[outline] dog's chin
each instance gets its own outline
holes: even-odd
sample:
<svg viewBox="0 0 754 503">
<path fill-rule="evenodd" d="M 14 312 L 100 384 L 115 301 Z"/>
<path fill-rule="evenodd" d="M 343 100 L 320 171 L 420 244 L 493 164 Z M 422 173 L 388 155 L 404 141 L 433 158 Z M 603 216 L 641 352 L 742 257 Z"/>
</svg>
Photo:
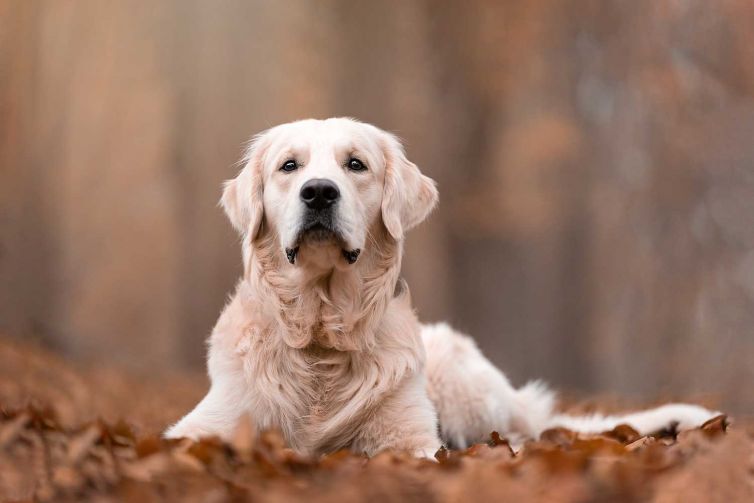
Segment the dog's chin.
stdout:
<svg viewBox="0 0 754 503">
<path fill-rule="evenodd" d="M 300 261 L 303 255 L 317 255 L 320 259 L 320 263 L 324 257 L 332 256 L 335 263 L 342 258 L 346 264 L 351 265 L 357 261 L 361 251 L 361 249 L 349 245 L 341 234 L 330 228 L 320 224 L 316 224 L 300 231 L 294 244 L 285 248 L 286 257 L 289 263 L 296 266 Z"/>
<path fill-rule="evenodd" d="M 316 224 L 300 232 L 297 241 L 299 245 L 323 246 L 334 245 L 341 245 L 343 240 L 339 234 L 333 230 L 320 224 Z"/>
</svg>

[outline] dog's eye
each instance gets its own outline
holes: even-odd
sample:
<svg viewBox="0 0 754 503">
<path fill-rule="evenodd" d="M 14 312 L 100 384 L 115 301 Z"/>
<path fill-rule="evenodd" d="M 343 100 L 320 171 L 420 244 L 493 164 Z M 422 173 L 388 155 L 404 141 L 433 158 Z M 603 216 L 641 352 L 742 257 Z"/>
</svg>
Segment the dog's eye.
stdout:
<svg viewBox="0 0 754 503">
<path fill-rule="evenodd" d="M 361 161 L 355 158 L 351 158 L 347 163 L 347 167 L 352 171 L 365 171 L 367 168 L 365 164 Z"/>
<path fill-rule="evenodd" d="M 286 172 L 290 172 L 295 171 L 298 167 L 297 162 L 293 160 L 289 160 L 282 164 L 282 165 L 279 170 Z"/>
</svg>

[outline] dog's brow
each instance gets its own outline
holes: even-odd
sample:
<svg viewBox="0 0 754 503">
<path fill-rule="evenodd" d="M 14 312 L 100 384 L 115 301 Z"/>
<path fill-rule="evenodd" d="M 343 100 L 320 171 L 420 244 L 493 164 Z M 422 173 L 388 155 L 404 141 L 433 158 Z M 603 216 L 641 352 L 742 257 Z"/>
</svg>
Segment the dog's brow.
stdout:
<svg viewBox="0 0 754 503">
<path fill-rule="evenodd" d="M 302 161 L 306 160 L 308 150 L 306 146 L 298 144 L 290 145 L 291 144 L 283 146 L 275 157 L 275 162 L 279 163 L 288 158 L 292 158 L 296 160 Z"/>
<path fill-rule="evenodd" d="M 370 157 L 370 152 L 367 146 L 368 144 L 357 137 L 355 138 L 350 138 L 335 145 L 336 156 L 340 158 L 338 160 L 346 161 L 348 157 L 357 157 L 365 161 L 367 161 L 366 157 Z M 340 159 L 341 155 L 344 159 Z"/>
</svg>

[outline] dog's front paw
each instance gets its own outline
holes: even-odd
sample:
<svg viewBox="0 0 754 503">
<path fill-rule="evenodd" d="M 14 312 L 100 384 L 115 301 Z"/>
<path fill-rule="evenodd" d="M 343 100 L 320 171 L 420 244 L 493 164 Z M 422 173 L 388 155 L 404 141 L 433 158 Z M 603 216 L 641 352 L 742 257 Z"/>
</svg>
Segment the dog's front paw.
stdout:
<svg viewBox="0 0 754 503">
<path fill-rule="evenodd" d="M 427 459 L 431 461 L 437 461 L 436 454 L 443 446 L 439 444 L 430 444 L 432 445 L 427 445 L 412 451 L 414 457 Z"/>
<path fill-rule="evenodd" d="M 213 434 L 198 426 L 182 420 L 170 427 L 163 433 L 163 437 L 167 439 L 174 439 L 187 438 L 196 441 L 203 437 L 211 436 Z"/>
</svg>

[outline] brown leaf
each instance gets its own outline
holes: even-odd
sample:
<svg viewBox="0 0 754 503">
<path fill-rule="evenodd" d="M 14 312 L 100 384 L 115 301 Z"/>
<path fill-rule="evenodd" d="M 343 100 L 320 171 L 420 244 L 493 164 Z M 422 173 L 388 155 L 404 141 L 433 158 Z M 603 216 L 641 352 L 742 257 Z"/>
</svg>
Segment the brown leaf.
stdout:
<svg viewBox="0 0 754 503">
<path fill-rule="evenodd" d="M 256 429 L 249 415 L 245 413 L 241 418 L 238 425 L 235 430 L 231 440 L 231 444 L 241 459 L 247 462 L 251 459 L 251 452 L 255 442 L 257 434 Z"/>
<path fill-rule="evenodd" d="M 163 446 L 162 439 L 155 435 L 139 439 L 135 445 L 135 449 L 137 457 L 142 458 L 149 456 L 162 450 Z"/>
<path fill-rule="evenodd" d="M 121 419 L 106 430 L 113 444 L 121 446 L 127 446 L 134 445 L 136 439 L 132 429 L 128 423 Z"/>
<path fill-rule="evenodd" d="M 641 436 L 635 429 L 630 426 L 626 424 L 620 424 L 611 430 L 602 434 L 625 444 L 629 444 L 634 442 L 638 440 Z"/>
<path fill-rule="evenodd" d="M 726 433 L 729 425 L 729 423 L 726 415 L 722 414 L 715 417 L 707 421 L 701 426 L 701 430 L 710 437 L 715 437 L 720 435 Z"/>
<path fill-rule="evenodd" d="M 6 421 L 0 425 L 0 449 L 13 442 L 21 432 L 31 419 L 30 414 L 23 412 L 25 413 L 20 413 L 11 419 Z"/>
<path fill-rule="evenodd" d="M 205 464 L 210 464 L 216 457 L 223 456 L 227 453 L 226 446 L 218 437 L 205 437 L 194 443 L 188 448 L 187 452 Z"/>
<path fill-rule="evenodd" d="M 86 428 L 85 430 L 69 440 L 67 458 L 68 462 L 74 464 L 79 462 L 84 456 L 87 450 L 95 444 L 101 437 L 101 430 L 98 424 L 93 424 Z"/>
<path fill-rule="evenodd" d="M 555 427 L 543 431 L 540 436 L 540 440 L 546 442 L 550 442 L 555 444 L 564 446 L 569 445 L 576 439 L 576 433 L 568 429 L 560 427 Z"/>
<path fill-rule="evenodd" d="M 450 451 L 442 445 L 435 454 L 434 456 L 437 461 L 441 464 L 445 464 L 448 463 L 450 456 Z"/>
</svg>

